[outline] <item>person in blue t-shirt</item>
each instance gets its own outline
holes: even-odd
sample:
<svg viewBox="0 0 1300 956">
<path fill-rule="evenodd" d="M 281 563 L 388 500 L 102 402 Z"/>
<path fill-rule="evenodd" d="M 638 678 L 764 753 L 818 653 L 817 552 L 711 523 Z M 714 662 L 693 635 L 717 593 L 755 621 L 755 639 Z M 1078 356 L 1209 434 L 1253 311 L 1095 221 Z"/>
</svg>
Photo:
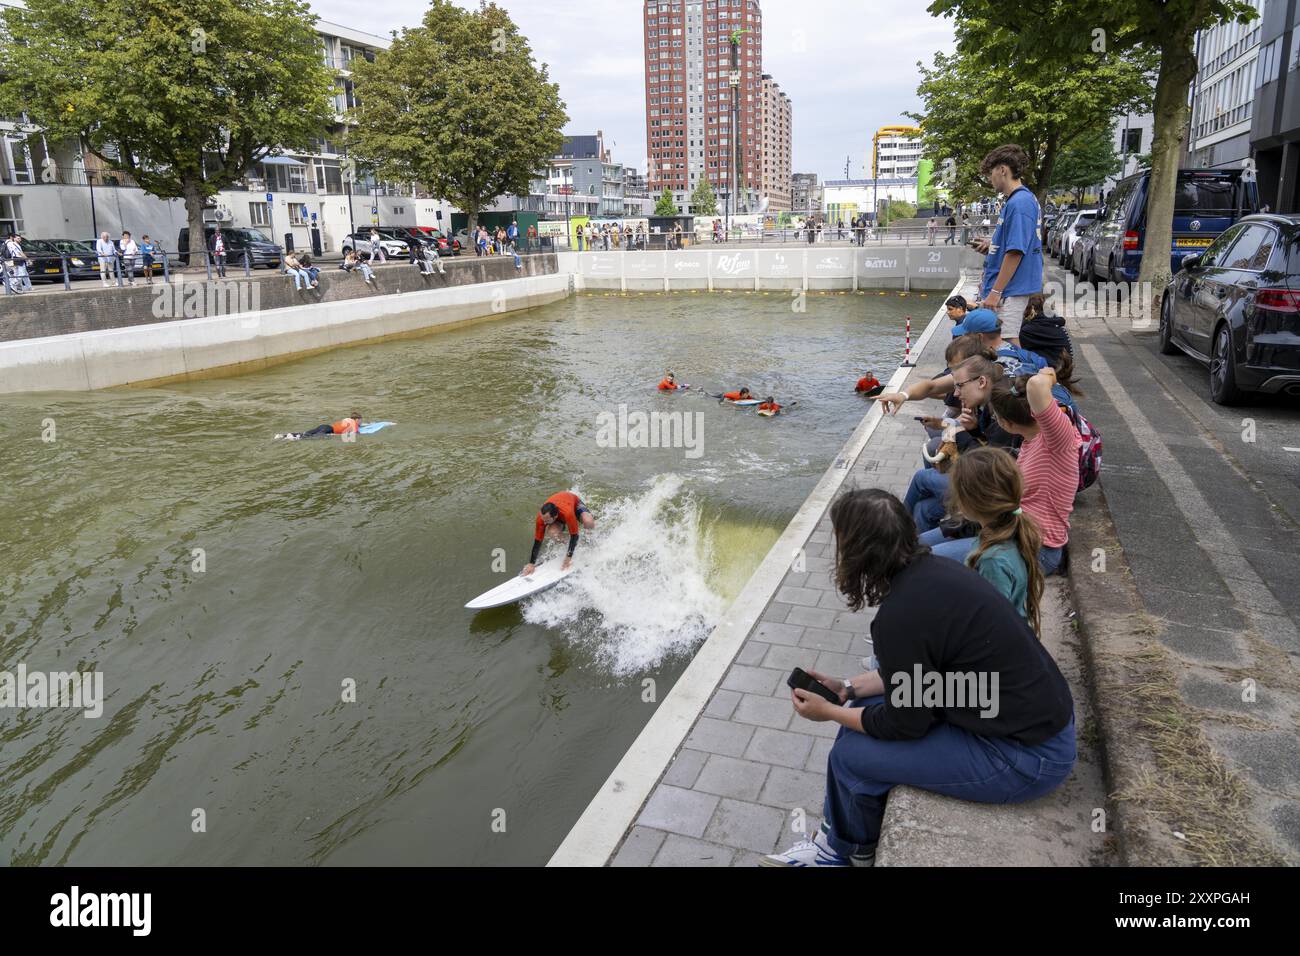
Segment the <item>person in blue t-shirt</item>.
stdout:
<svg viewBox="0 0 1300 956">
<path fill-rule="evenodd" d="M 1037 199 L 1020 180 L 1029 164 L 1028 156 L 1022 148 L 1013 144 L 999 147 L 988 154 L 981 163 L 981 172 L 995 189 L 1006 198 L 1002 214 L 991 239 L 981 240 L 976 248 L 986 256 L 979 292 L 979 307 L 993 310 L 1002 321 L 1004 337 L 1016 342 L 1029 296 L 1042 291 L 1043 275 L 1040 208 Z"/>
</svg>

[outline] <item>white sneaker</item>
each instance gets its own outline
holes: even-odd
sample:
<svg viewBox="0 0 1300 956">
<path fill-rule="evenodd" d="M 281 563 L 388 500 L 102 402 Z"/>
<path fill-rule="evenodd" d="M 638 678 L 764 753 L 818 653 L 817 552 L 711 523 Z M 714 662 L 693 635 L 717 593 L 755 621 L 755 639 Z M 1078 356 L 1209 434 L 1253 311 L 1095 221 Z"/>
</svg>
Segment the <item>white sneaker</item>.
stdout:
<svg viewBox="0 0 1300 956">
<path fill-rule="evenodd" d="M 760 860 L 758 865 L 770 867 L 805 867 L 812 866 L 845 867 L 854 865 L 851 861 L 837 854 L 826 841 L 824 831 L 819 830 L 812 840 L 799 842 L 783 853 L 767 855 Z"/>
</svg>

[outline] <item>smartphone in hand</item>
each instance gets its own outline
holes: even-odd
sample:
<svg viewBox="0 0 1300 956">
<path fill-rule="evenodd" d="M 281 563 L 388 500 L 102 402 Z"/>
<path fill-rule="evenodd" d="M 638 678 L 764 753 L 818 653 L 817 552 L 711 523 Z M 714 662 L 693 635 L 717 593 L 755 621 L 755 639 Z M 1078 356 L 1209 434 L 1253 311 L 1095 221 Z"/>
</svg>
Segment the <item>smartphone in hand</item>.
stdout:
<svg viewBox="0 0 1300 956">
<path fill-rule="evenodd" d="M 787 681 L 788 686 L 812 692 L 822 697 L 832 704 L 838 705 L 842 703 L 840 697 L 819 681 L 813 678 L 799 667 L 794 667 Z"/>
</svg>

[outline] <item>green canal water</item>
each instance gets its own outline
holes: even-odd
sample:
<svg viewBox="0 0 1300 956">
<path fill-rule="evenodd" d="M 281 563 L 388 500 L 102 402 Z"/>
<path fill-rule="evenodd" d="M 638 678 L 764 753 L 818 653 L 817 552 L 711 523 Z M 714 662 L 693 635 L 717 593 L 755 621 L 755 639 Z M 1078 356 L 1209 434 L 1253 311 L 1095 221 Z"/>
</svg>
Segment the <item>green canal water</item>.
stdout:
<svg viewBox="0 0 1300 956">
<path fill-rule="evenodd" d="M 7 453 L 0 462 L 0 671 L 101 671 L 105 685 L 103 716 L 89 719 L 70 709 L 0 708 L 0 861 L 9 864 L 542 864 L 654 711 L 642 696 L 649 677 L 659 702 L 822 474 L 866 409 L 852 391 L 855 367 L 872 366 L 884 379 L 901 358 L 903 315 L 927 318 L 936 298 L 865 295 L 810 296 L 801 315 L 786 295 L 706 295 L 584 295 L 518 316 L 427 337 L 337 351 L 250 375 L 153 389 L 5 397 L 0 427 Z M 529 604 L 473 614 L 462 605 L 526 563 L 537 506 L 560 489 L 577 489 L 599 520 L 577 551 L 578 574 Z M 697 449 L 618 447 L 599 426 L 625 411 L 700 413 Z M 715 391 L 745 385 L 797 407 L 771 420 L 691 394 L 661 396 L 653 388 L 665 370 Z M 271 435 L 339 418 L 354 410 L 398 425 L 361 441 L 272 442 Z"/>
</svg>

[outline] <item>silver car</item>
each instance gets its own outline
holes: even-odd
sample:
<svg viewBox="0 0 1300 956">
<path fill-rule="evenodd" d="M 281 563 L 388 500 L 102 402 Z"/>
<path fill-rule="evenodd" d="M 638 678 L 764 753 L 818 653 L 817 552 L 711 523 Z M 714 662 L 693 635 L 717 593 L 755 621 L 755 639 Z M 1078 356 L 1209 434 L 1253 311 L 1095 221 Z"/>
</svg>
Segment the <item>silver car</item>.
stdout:
<svg viewBox="0 0 1300 956">
<path fill-rule="evenodd" d="M 389 258 L 403 258 L 409 256 L 409 247 L 407 242 L 390 233 L 379 231 L 379 245 L 385 256 Z M 371 253 L 371 236 L 369 232 L 360 232 L 351 234 L 344 238 L 341 251 L 345 254 L 354 250 L 360 256 L 368 257 Z"/>
</svg>

